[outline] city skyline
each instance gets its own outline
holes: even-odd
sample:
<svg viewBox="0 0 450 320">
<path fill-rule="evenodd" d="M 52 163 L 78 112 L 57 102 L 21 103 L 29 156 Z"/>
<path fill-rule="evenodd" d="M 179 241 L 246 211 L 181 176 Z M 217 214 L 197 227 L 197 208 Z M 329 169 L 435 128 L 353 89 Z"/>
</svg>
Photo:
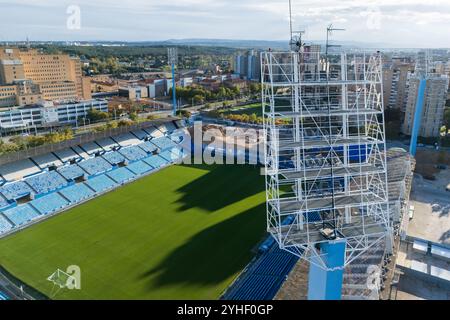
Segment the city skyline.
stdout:
<svg viewBox="0 0 450 320">
<path fill-rule="evenodd" d="M 134 0 L 125 2 L 99 0 L 94 3 L 85 0 L 71 1 L 43 0 L 38 3 L 28 0 L 0 0 L 0 7 L 3 14 L 0 23 L 0 41 L 21 41 L 27 39 L 38 41 L 156 41 L 171 39 L 184 39 L 188 38 L 246 40 L 286 40 L 289 36 L 288 0 L 269 0 L 265 1 L 249 0 L 239 1 L 231 0 L 173 0 L 168 3 L 159 3 L 155 1 Z M 334 40 L 373 43 L 385 46 L 413 48 L 434 47 L 450 47 L 450 2 L 443 0 L 433 0 L 426 3 L 416 0 L 398 0 L 395 4 L 387 0 L 362 1 L 358 0 L 343 0 L 338 3 L 326 0 L 310 1 L 293 1 L 293 19 L 294 29 L 306 29 L 306 40 L 320 40 L 325 38 L 325 28 L 330 23 L 347 30 L 333 35 Z"/>
</svg>

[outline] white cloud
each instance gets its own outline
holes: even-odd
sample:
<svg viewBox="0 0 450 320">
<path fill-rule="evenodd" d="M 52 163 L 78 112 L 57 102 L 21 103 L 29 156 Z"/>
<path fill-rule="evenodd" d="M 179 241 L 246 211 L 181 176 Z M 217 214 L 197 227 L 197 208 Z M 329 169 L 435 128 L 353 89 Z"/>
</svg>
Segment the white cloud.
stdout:
<svg viewBox="0 0 450 320">
<path fill-rule="evenodd" d="M 130 0 L 126 1 L 120 0 L 0 0 L 0 40 L 24 39 L 28 35 L 31 39 L 54 40 L 98 39 L 113 40 L 159 40 L 173 38 L 221 38 L 244 39 L 273 39 L 279 40 L 288 38 L 288 0 Z M 334 36 L 340 40 L 366 41 L 404 46 L 420 43 L 427 46 L 450 47 L 450 2 L 446 0 L 379 0 L 292 0 L 294 26 L 305 28 L 309 39 L 324 39 L 325 29 L 330 22 L 347 30 Z M 64 29 L 66 18 L 66 8 L 70 5 L 77 5 L 81 7 L 82 23 L 80 30 L 70 32 Z"/>
</svg>

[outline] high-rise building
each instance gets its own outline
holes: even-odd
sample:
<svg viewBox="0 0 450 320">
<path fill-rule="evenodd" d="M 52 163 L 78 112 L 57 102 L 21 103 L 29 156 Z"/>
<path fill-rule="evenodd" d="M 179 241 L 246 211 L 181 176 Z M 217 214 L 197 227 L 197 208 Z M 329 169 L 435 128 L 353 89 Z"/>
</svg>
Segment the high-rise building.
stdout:
<svg viewBox="0 0 450 320">
<path fill-rule="evenodd" d="M 234 57 L 234 65 L 233 67 L 236 74 L 239 74 L 239 76 L 248 80 L 259 81 L 261 76 L 261 66 L 260 57 L 258 53 L 252 50 L 243 55 L 240 54 Z"/>
<path fill-rule="evenodd" d="M 65 54 L 44 54 L 35 49 L 3 48 L 0 48 L 0 86 L 18 86 L 21 82 L 22 88 L 16 88 L 17 93 L 26 88 L 27 94 L 33 93 L 35 98 L 59 101 L 91 99 L 90 80 L 82 76 L 81 63 L 79 59 Z M 14 105 L 23 105 L 26 99 L 16 96 Z M 5 106 L 6 100 L 0 94 L 0 106 Z M 8 102 L 12 103 L 13 99 L 8 96 Z M 27 86 L 24 87 L 24 80 Z"/>
<path fill-rule="evenodd" d="M 383 92 L 384 104 L 386 108 L 397 109 L 404 111 L 406 102 L 407 94 L 408 75 L 413 69 L 413 65 L 406 63 L 393 63 L 384 66 L 383 75 Z"/>
<path fill-rule="evenodd" d="M 438 137 L 443 123 L 444 110 L 446 101 L 449 84 L 449 77 L 446 75 L 434 75 L 428 77 L 426 83 L 425 96 L 424 96 L 421 126 L 419 130 L 419 136 L 424 137 Z M 420 81 L 419 77 L 412 77 L 409 81 L 409 87 L 408 91 L 405 116 L 402 128 L 402 132 L 407 135 L 411 135 L 413 128 L 416 107 Z"/>
</svg>

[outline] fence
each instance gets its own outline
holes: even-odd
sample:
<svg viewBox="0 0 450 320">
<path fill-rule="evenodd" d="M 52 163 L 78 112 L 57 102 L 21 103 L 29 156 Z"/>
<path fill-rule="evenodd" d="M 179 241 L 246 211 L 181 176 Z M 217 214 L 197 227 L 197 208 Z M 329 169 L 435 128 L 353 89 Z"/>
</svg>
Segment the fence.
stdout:
<svg viewBox="0 0 450 320">
<path fill-rule="evenodd" d="M 171 121 L 178 120 L 177 118 L 169 118 L 165 119 L 159 119 L 128 126 L 120 127 L 99 132 L 92 132 L 80 135 L 72 139 L 52 144 L 48 144 L 11 153 L 8 153 L 0 156 L 0 165 L 1 165 L 20 160 L 62 150 L 81 144 L 83 144 L 97 140 L 126 133 L 131 131 L 143 129 L 153 126 L 157 126 Z"/>
</svg>

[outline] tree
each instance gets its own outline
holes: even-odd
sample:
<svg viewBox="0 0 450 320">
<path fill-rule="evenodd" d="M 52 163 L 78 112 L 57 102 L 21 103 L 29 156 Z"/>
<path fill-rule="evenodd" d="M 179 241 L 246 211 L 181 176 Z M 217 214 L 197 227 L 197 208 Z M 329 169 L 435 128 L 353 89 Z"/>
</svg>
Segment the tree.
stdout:
<svg viewBox="0 0 450 320">
<path fill-rule="evenodd" d="M 131 121 L 136 121 L 138 120 L 138 116 L 137 113 L 133 112 L 131 113 L 130 113 L 129 117 Z"/>
<path fill-rule="evenodd" d="M 177 116 L 180 116 L 184 118 L 190 118 L 191 116 L 191 112 L 190 112 L 187 110 L 178 110 L 176 113 Z"/>
<path fill-rule="evenodd" d="M 204 98 L 203 96 L 198 94 L 199 95 L 195 95 L 193 98 L 194 103 L 201 104 L 204 102 Z"/>
<path fill-rule="evenodd" d="M 249 85 L 249 90 L 251 94 L 259 94 L 261 92 L 261 88 L 262 88 L 260 83 L 251 82 Z"/>
<path fill-rule="evenodd" d="M 111 121 L 106 124 L 107 129 L 114 129 L 118 127 L 118 123 L 115 121 Z"/>
<path fill-rule="evenodd" d="M 123 119 L 119 121 L 118 124 L 119 127 L 130 126 L 133 124 L 132 121 L 124 119 Z"/>
<path fill-rule="evenodd" d="M 106 112 L 100 111 L 96 109 L 92 108 L 89 110 L 88 111 L 86 117 L 88 119 L 92 122 L 96 122 L 103 121 L 109 119 L 109 114 Z"/>
<path fill-rule="evenodd" d="M 450 107 L 449 107 L 445 109 L 444 114 L 444 125 L 446 126 L 447 130 L 450 130 Z"/>
</svg>

